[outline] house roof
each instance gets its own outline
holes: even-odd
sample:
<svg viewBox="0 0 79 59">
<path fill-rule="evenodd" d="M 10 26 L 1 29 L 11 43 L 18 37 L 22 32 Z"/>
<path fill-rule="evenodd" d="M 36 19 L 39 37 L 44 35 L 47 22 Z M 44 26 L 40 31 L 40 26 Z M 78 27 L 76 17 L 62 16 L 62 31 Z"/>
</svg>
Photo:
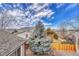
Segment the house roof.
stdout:
<svg viewBox="0 0 79 59">
<path fill-rule="evenodd" d="M 22 38 L 18 37 L 17 36 L 3 30 L 0 30 L 0 56 L 6 56 L 10 54 L 12 52 L 18 48 L 25 42 L 26 42 L 26 40 Z"/>
</svg>

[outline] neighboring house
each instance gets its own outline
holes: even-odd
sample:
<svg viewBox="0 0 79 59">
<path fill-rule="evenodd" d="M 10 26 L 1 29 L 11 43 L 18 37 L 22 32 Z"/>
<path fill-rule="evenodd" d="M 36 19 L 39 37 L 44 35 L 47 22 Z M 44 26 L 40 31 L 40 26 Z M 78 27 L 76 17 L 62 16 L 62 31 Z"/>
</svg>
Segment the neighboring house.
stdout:
<svg viewBox="0 0 79 59">
<path fill-rule="evenodd" d="M 33 29 L 32 27 L 25 27 L 27 28 L 15 29 L 8 29 L 4 30 L 12 34 L 16 34 L 15 35 L 20 37 L 24 39 L 29 39 L 30 35 L 31 36 Z"/>
<path fill-rule="evenodd" d="M 26 40 L 22 38 L 18 37 L 15 35 L 10 33 L 3 30 L 0 30 L 0 56 L 21 56 L 19 55 L 24 56 L 26 53 L 26 47 L 25 46 Z"/>
</svg>

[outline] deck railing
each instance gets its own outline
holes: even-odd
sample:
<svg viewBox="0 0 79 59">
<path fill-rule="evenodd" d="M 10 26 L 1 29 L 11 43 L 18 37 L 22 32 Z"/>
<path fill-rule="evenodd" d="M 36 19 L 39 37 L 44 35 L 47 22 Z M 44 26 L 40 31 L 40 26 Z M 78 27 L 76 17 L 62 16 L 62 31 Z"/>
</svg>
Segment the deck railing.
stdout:
<svg viewBox="0 0 79 59">
<path fill-rule="evenodd" d="M 62 50 L 68 52 L 76 52 L 76 48 L 75 44 L 68 44 L 56 43 L 52 43 L 51 48 L 55 50 Z"/>
</svg>

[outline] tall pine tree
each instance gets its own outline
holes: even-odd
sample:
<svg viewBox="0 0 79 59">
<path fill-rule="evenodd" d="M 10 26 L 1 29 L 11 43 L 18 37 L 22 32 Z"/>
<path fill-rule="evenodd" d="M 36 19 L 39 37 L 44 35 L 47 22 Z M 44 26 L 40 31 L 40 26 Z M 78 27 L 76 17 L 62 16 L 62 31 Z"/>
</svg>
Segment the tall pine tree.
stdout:
<svg viewBox="0 0 79 59">
<path fill-rule="evenodd" d="M 32 36 L 29 40 L 29 44 L 31 49 L 35 54 L 36 52 L 38 55 L 42 55 L 50 53 L 51 50 L 50 47 L 51 42 L 50 39 L 47 39 L 44 34 L 44 26 L 41 21 L 38 21 L 35 27 L 35 31 L 34 29 Z"/>
</svg>

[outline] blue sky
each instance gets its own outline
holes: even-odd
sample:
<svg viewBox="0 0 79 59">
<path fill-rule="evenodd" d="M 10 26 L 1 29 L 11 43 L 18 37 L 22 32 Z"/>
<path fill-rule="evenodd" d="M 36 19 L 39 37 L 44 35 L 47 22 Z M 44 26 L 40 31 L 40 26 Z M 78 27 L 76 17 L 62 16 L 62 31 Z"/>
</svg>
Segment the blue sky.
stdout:
<svg viewBox="0 0 79 59">
<path fill-rule="evenodd" d="M 59 27 L 59 25 L 64 21 L 67 21 L 67 22 L 74 19 L 75 20 L 75 18 L 78 18 L 79 17 L 79 4 L 76 3 L 76 4 L 63 3 L 61 4 L 61 3 L 58 3 L 56 4 L 56 3 L 47 4 L 47 5 L 45 5 L 46 7 L 42 7 L 43 5 L 42 3 L 40 6 L 38 5 L 38 7 L 36 6 L 37 4 L 36 4 L 32 6 L 32 4 L 21 3 L 21 4 L 14 4 L 14 3 L 12 4 L 12 3 L 7 3 L 7 4 L 4 3 L 4 4 L 0 4 L 0 11 L 5 11 L 5 10 L 13 10 L 16 11 L 16 10 L 20 10 L 27 13 L 26 14 L 28 13 L 27 11 L 29 11 L 30 10 L 30 14 L 27 16 L 27 15 L 25 15 L 26 16 L 26 18 L 28 17 L 28 19 L 30 19 L 30 17 L 32 17 L 31 19 L 32 19 L 31 22 L 33 19 L 36 19 L 37 20 L 37 19 L 40 19 L 47 27 Z M 42 15 L 41 16 L 39 11 L 37 12 L 38 11 L 32 8 L 37 8 L 40 9 L 41 8 L 41 10 L 40 11 L 44 10 L 49 13 L 44 14 L 45 12 L 43 13 L 44 15 L 43 16 Z M 40 16 L 36 17 L 36 18 L 34 18 L 32 17 L 34 14 L 35 16 L 40 15 Z M 34 20 L 34 22 L 32 22 L 32 25 L 35 24 L 35 20 Z M 23 20 L 25 22 L 26 21 L 26 19 L 25 20 Z M 46 14 L 49 14 L 49 15 L 46 15 Z M 39 6 L 40 8 L 38 8 Z M 18 12 L 16 12 L 17 14 Z M 25 23 L 22 23 L 25 24 Z M 31 7 L 30 6 L 31 5 Z M 36 13 L 38 13 L 36 14 Z M 29 7 L 29 8 L 28 7 Z M 45 9 L 46 9 L 46 10 Z M 35 11 L 34 10 L 35 10 Z M 48 11 L 49 11 L 49 12 Z M 11 12 L 10 12 L 11 13 Z M 15 12 L 14 13 L 15 13 Z M 19 13 L 20 14 L 20 13 Z M 33 18 L 33 19 L 32 18 Z M 15 25 L 15 24 L 14 24 Z M 46 25 L 47 24 L 47 25 Z"/>
</svg>

